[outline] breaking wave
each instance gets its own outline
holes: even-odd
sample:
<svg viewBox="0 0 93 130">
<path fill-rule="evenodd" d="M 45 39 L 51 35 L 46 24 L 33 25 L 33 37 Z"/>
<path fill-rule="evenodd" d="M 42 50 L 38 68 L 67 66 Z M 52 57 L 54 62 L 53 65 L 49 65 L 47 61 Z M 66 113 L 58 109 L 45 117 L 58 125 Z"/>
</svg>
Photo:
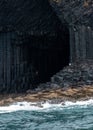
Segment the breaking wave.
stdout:
<svg viewBox="0 0 93 130">
<path fill-rule="evenodd" d="M 25 102 L 20 102 L 14 103 L 8 106 L 1 106 L 0 109 L 0 113 L 9 113 L 19 111 L 41 111 L 41 110 L 45 111 L 49 110 L 47 111 L 52 110 L 67 109 L 71 109 L 77 107 L 85 107 L 83 108 L 93 105 L 93 99 L 89 99 L 89 100 L 82 101 L 78 101 L 74 102 L 68 101 L 57 103 L 52 103 L 51 101 L 41 102 L 33 102 L 35 103 L 29 102 L 27 102 L 23 101 Z"/>
</svg>

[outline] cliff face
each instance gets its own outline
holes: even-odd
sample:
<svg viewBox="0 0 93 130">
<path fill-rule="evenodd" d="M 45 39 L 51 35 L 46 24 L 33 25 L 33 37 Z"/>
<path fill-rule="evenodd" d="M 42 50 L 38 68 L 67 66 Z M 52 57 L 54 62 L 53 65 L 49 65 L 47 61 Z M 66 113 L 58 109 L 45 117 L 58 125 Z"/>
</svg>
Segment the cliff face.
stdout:
<svg viewBox="0 0 93 130">
<path fill-rule="evenodd" d="M 77 60 L 80 60 L 93 59 L 93 55 L 91 47 L 92 49 L 93 47 L 93 23 L 92 25 L 93 19 L 93 1 L 91 0 L 81 0 L 83 1 L 77 0 L 67 0 L 69 1 L 63 0 L 50 0 L 50 2 L 56 13 L 63 23 L 63 18 L 69 29 L 70 41 L 70 61 L 73 62 Z"/>
<path fill-rule="evenodd" d="M 27 1 L 21 0 L 0 0 L 0 31 L 5 30 L 14 30 L 22 32 L 27 32 L 27 31 L 35 34 L 50 33 L 51 31 L 51 34 L 56 32 L 57 28 L 61 27 L 60 26 L 60 22 L 50 6 L 47 0 L 25 0 Z"/>
<path fill-rule="evenodd" d="M 70 52 L 70 62 L 72 62 L 89 59 L 93 59 L 93 52 L 92 54 L 93 48 L 93 23 L 92 25 L 93 17 L 93 2 L 90 0 L 83 1 L 77 0 L 68 1 L 64 0 L 50 0 L 50 5 L 48 0 L 9 0 L 1 0 L 0 3 L 0 92 L 8 93 L 9 92 L 24 92 L 28 89 L 32 89 L 39 83 L 48 81 L 51 76 L 60 70 L 69 63 L 69 50 Z M 53 81 L 55 80 L 55 75 L 54 78 Z"/>
<path fill-rule="evenodd" d="M 87 26 L 91 26 L 89 27 L 93 28 L 93 23 L 92 25 L 93 17 L 93 1 L 91 0 L 81 0 L 83 1 L 77 0 L 79 1 L 75 0 L 67 0 L 69 1 L 65 0 L 50 0 L 50 3 L 54 9 L 57 14 L 60 18 L 62 20 L 64 19 L 70 26 L 74 24 L 78 24 L 82 25 L 80 24 Z"/>
<path fill-rule="evenodd" d="M 68 28 L 60 22 L 59 18 L 57 17 L 52 8 L 47 0 L 19 0 L 1 0 L 0 3 L 0 93 L 11 93 L 24 92 L 28 89 L 33 89 L 39 83 L 44 82 L 49 80 L 52 75 L 59 71 L 63 67 L 68 64 L 69 60 L 69 41 L 68 39 L 69 35 Z"/>
</svg>

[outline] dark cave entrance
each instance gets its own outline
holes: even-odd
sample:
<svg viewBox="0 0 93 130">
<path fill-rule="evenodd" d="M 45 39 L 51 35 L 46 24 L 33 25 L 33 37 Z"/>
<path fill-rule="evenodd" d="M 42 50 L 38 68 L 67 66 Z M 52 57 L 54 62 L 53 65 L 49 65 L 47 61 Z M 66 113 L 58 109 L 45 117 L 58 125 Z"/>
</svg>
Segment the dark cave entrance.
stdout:
<svg viewBox="0 0 93 130">
<path fill-rule="evenodd" d="M 34 74 L 33 72 L 35 79 L 35 83 L 41 83 L 46 82 L 50 80 L 50 76 L 51 77 L 62 69 L 63 67 L 68 65 L 69 63 L 70 50 L 69 39 L 69 31 L 65 31 L 65 33 L 64 33 L 61 31 L 59 31 L 56 35 L 52 36 L 43 35 L 41 36 L 31 36 L 31 40 L 30 41 L 28 54 L 29 56 L 28 55 L 29 59 L 29 62 L 32 66 L 33 70 Z"/>
</svg>

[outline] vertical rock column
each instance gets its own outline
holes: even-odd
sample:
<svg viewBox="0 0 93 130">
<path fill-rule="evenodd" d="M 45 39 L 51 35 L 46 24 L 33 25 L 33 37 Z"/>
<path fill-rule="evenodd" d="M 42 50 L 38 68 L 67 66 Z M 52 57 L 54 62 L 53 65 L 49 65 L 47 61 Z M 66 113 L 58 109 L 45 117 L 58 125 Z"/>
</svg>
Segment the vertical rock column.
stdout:
<svg viewBox="0 0 93 130">
<path fill-rule="evenodd" d="M 75 51 L 75 37 L 73 28 L 72 25 L 69 29 L 70 37 L 70 62 L 72 63 L 75 59 L 76 56 Z"/>
<path fill-rule="evenodd" d="M 7 63 L 6 66 L 7 64 L 6 68 L 7 74 L 6 72 L 7 82 L 7 88 L 10 87 L 11 79 L 11 33 L 8 32 L 7 34 L 6 41 L 7 41 L 6 44 L 6 52 L 7 56 L 6 54 L 6 61 Z"/>
<path fill-rule="evenodd" d="M 90 27 L 86 27 L 86 42 L 87 46 L 86 51 L 86 55 L 87 59 L 93 59 L 93 32 Z"/>
<path fill-rule="evenodd" d="M 80 26 L 70 27 L 70 61 L 73 62 L 77 61 L 78 60 L 84 60 L 88 58 L 91 58 L 91 54 L 89 54 L 93 51 L 91 49 L 92 47 L 92 39 L 91 41 L 92 37 L 92 33 L 91 30 L 86 27 L 83 25 Z"/>
<path fill-rule="evenodd" d="M 79 35 L 80 33 L 79 37 L 80 35 L 80 41 L 81 55 L 81 60 L 87 59 L 86 58 L 86 28 L 83 24 L 80 28 L 81 28 L 80 31 Z"/>
<path fill-rule="evenodd" d="M 4 90 L 5 88 L 7 92 L 10 86 L 11 80 L 11 33 L 9 32 L 6 33 L 1 33 L 0 36 L 0 82 L 2 89 L 2 90 L 6 91 Z"/>
<path fill-rule="evenodd" d="M 75 60 L 79 60 L 80 58 L 80 46 L 79 37 L 79 33 L 78 28 L 73 29 L 76 31 L 74 31 L 75 37 L 75 51 L 76 55 Z"/>
<path fill-rule="evenodd" d="M 4 87 L 3 86 L 3 81 L 4 83 L 3 74 L 3 44 L 4 46 L 3 41 L 3 34 L 1 32 L 0 37 L 0 87 Z M 1 91 L 2 88 L 0 88 Z"/>
</svg>

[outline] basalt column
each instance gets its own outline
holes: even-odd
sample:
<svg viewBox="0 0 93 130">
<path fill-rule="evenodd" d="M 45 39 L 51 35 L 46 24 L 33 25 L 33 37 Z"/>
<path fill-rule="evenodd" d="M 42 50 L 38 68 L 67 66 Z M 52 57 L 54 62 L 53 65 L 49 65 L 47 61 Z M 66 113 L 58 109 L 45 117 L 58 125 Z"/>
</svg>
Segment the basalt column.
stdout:
<svg viewBox="0 0 93 130">
<path fill-rule="evenodd" d="M 12 39 L 13 39 L 15 34 L 12 32 L 6 32 L 8 33 L 1 32 L 0 35 L 0 88 L 1 86 L 0 91 L 5 91 L 5 92 L 9 90 L 11 85 L 12 80 L 11 77 L 12 62 L 12 55 L 13 57 L 12 52 Z"/>
<path fill-rule="evenodd" d="M 80 60 L 93 59 L 93 54 L 92 50 L 93 46 L 93 32 L 91 28 L 83 25 L 79 26 L 74 26 L 70 27 L 70 58 L 71 62 L 80 61 Z"/>
</svg>

